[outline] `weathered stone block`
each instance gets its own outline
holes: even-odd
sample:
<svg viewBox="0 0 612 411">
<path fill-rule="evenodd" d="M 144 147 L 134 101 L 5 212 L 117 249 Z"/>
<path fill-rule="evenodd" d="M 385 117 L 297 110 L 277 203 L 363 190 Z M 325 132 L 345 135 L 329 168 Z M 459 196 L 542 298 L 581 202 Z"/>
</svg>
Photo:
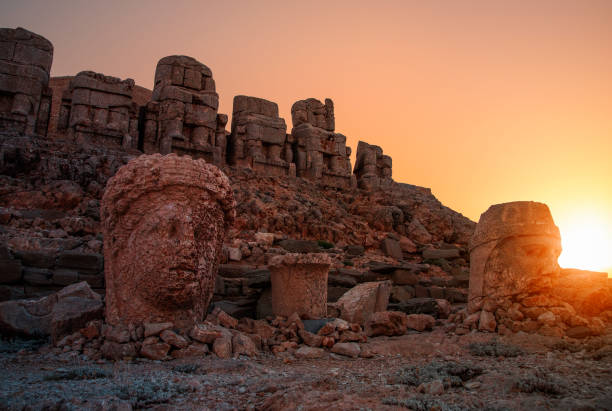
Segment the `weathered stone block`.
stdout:
<svg viewBox="0 0 612 411">
<path fill-rule="evenodd" d="M 274 314 L 288 317 L 294 313 L 301 315 L 306 315 L 312 318 L 319 318 L 326 317 L 327 311 L 327 285 L 329 268 L 331 261 L 329 255 L 322 254 L 287 254 L 273 257 L 269 263 L 269 268 L 271 273 L 272 293 L 272 306 Z"/>
</svg>

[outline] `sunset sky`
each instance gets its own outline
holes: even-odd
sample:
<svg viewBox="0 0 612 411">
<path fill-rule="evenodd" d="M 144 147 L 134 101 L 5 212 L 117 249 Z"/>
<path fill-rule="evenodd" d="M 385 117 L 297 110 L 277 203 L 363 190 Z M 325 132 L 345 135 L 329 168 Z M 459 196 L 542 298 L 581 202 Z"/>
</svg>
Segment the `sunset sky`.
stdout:
<svg viewBox="0 0 612 411">
<path fill-rule="evenodd" d="M 0 27 L 24 27 L 49 39 L 55 46 L 52 76 L 73 75 L 84 69 L 124 78 L 130 77 L 143 87 L 152 88 L 156 61 L 172 53 L 192 56 L 212 69 L 220 99 L 220 111 L 231 114 L 233 95 L 246 94 L 274 101 L 291 129 L 290 107 L 294 101 L 310 97 L 334 99 L 337 131 L 345 135 L 354 152 L 360 139 L 379 146 L 393 158 L 393 176 L 396 181 L 429 187 L 444 204 L 475 220 L 492 204 L 517 200 L 532 200 L 548 203 L 565 240 L 561 265 L 612 272 L 612 0 L 497 1 L 493 0 L 420 1 L 211 1 L 52 1 L 4 0 L 0 5 Z"/>
</svg>

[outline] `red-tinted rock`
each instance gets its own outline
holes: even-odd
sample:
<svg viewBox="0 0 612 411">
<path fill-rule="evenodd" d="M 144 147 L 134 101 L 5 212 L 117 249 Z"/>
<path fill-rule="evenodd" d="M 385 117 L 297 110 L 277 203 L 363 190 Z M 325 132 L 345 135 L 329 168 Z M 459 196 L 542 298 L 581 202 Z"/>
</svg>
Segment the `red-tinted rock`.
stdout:
<svg viewBox="0 0 612 411">
<path fill-rule="evenodd" d="M 232 354 L 232 338 L 223 336 L 214 340 L 213 347 L 213 352 L 220 358 L 225 358 L 223 359 L 231 358 Z"/>
<path fill-rule="evenodd" d="M 434 326 L 435 322 L 435 318 L 429 315 L 423 314 L 411 314 L 407 316 L 407 328 L 409 328 L 418 331 L 422 331 L 430 329 Z"/>
<path fill-rule="evenodd" d="M 306 315 L 310 318 L 321 318 L 327 316 L 327 292 L 328 272 L 331 260 L 327 254 L 288 254 L 276 256 L 269 261 L 269 268 L 271 273 L 272 293 L 272 306 L 274 314 L 287 317 L 295 313 L 299 315 Z"/>
<path fill-rule="evenodd" d="M 296 350 L 294 354 L 297 358 L 308 359 L 316 359 L 321 358 L 325 355 L 326 351 L 321 348 L 317 348 L 309 346 L 302 346 Z"/>
<path fill-rule="evenodd" d="M 103 357 L 108 359 L 115 360 L 121 360 L 127 358 L 133 358 L 137 357 L 137 351 L 135 343 L 130 343 L 122 344 L 106 340 L 103 344 L 100 349 Z"/>
<path fill-rule="evenodd" d="M 165 342 L 176 348 L 184 348 L 188 346 L 189 342 L 185 338 L 170 330 L 165 330 L 160 334 L 160 338 Z"/>
<path fill-rule="evenodd" d="M 372 314 L 366 325 L 366 332 L 368 336 L 377 336 L 381 335 L 392 336 L 405 334 L 408 322 L 407 316 L 404 312 L 390 311 L 383 311 Z"/>
<path fill-rule="evenodd" d="M 163 360 L 167 355 L 170 349 L 170 345 L 165 343 L 153 343 L 155 344 L 144 345 L 141 347 L 140 354 L 142 356 L 148 358 L 152 360 Z"/>
<path fill-rule="evenodd" d="M 196 324 L 192 329 L 189 334 L 191 338 L 202 343 L 211 344 L 217 339 L 224 335 L 223 331 L 220 327 L 210 323 L 204 323 L 200 324 Z"/>
<path fill-rule="evenodd" d="M 144 325 L 144 337 L 147 337 L 155 335 L 159 335 L 162 331 L 167 330 L 173 328 L 174 324 L 170 322 L 158 323 L 150 323 L 146 322 L 142 325 Z"/>
<path fill-rule="evenodd" d="M 331 351 L 334 353 L 350 357 L 355 358 L 359 356 L 361 350 L 359 344 L 350 342 L 348 343 L 337 343 L 332 347 Z"/>
<path fill-rule="evenodd" d="M 99 295 L 91 290 L 85 281 L 64 288 L 56 293 L 37 300 L 14 300 L 0 303 L 0 330 L 4 335 L 38 336 L 39 337 L 51 335 L 55 342 L 64 335 L 70 334 L 84 327 L 89 321 L 100 318 L 102 314 L 103 304 Z"/>
<path fill-rule="evenodd" d="M 207 344 L 201 344 L 196 342 L 191 344 L 185 348 L 172 351 L 170 355 L 174 358 L 178 359 L 185 358 L 200 358 L 205 356 L 209 351 Z"/>
<path fill-rule="evenodd" d="M 369 318 L 373 313 L 386 310 L 390 296 L 391 284 L 388 280 L 381 282 L 370 282 L 360 284 L 348 291 L 338 300 L 337 305 L 340 310 L 342 319 L 352 323 L 366 324 Z"/>
<path fill-rule="evenodd" d="M 245 355 L 252 358 L 256 357 L 258 352 L 257 348 L 252 339 L 248 336 L 244 334 L 240 333 L 236 333 L 232 339 L 232 345 L 233 355 L 236 357 L 240 355 Z"/>
<path fill-rule="evenodd" d="M 153 322 L 173 322 L 176 327 L 186 330 L 203 319 L 211 297 L 221 248 L 226 231 L 234 217 L 234 200 L 228 178 L 216 167 L 203 161 L 174 155 L 142 155 L 122 167 L 108 183 L 102 200 L 101 217 L 103 223 L 106 285 L 106 317 L 109 324 Z"/>
</svg>

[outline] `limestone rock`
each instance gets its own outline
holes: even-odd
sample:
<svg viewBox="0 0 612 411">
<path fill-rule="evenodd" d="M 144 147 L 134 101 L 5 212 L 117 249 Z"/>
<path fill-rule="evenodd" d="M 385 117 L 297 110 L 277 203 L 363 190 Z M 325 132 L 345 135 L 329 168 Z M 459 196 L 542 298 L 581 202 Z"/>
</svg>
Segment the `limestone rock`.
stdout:
<svg viewBox="0 0 612 411">
<path fill-rule="evenodd" d="M 348 291 L 338 300 L 337 304 L 341 313 L 341 318 L 349 322 L 365 325 L 374 312 L 386 311 L 391 290 L 391 284 L 388 280 L 381 282 L 369 282 L 360 284 Z"/>
<path fill-rule="evenodd" d="M 106 292 L 106 319 L 109 324 L 139 324 L 145 322 L 173 322 L 179 329 L 188 329 L 203 319 L 211 298 L 220 251 L 226 231 L 234 218 L 234 201 L 228 178 L 218 168 L 202 161 L 174 155 L 162 155 L 140 156 L 121 168 L 108 184 L 102 202 L 102 215 L 104 237 Z"/>
</svg>

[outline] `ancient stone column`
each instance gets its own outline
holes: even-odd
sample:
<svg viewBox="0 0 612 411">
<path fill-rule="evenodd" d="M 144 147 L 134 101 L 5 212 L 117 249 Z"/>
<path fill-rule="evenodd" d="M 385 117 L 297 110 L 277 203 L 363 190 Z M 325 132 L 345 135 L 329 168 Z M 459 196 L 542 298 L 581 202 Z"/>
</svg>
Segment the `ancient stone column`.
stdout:
<svg viewBox="0 0 612 411">
<path fill-rule="evenodd" d="M 137 157 L 119 170 L 109 181 L 102 201 L 101 216 L 103 225 L 106 287 L 106 319 L 111 325 L 170 321 L 180 328 L 186 328 L 203 319 L 211 299 L 223 240 L 235 214 L 235 204 L 229 180 L 218 168 L 206 162 L 172 154 L 164 156 L 157 154 Z"/>
<path fill-rule="evenodd" d="M 293 253 L 273 257 L 268 264 L 271 274 L 272 309 L 275 315 L 279 315 L 287 317 L 295 312 L 300 315 L 305 315 L 311 318 L 322 318 L 327 316 L 327 291 L 328 273 L 331 262 L 330 256 L 321 253 L 309 254 L 300 254 Z"/>
<path fill-rule="evenodd" d="M 30 134 L 35 133 L 46 136 L 50 112 L 52 91 L 48 88 L 50 70 L 53 58 L 53 45 L 45 38 L 22 28 L 12 29 L 3 27 L 0 31 L 0 131 L 11 131 Z"/>
</svg>

